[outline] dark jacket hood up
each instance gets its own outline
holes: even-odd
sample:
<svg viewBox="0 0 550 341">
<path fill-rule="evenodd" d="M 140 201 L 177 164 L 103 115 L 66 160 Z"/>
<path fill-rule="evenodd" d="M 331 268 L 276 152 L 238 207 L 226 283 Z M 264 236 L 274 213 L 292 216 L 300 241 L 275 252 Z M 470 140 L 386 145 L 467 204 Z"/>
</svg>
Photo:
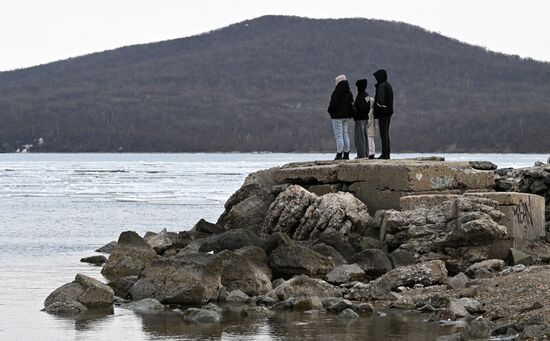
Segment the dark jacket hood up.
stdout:
<svg viewBox="0 0 550 341">
<path fill-rule="evenodd" d="M 366 91 L 367 85 L 368 83 L 366 79 L 359 79 L 361 80 L 357 80 L 355 84 L 359 92 L 361 92 Z"/>
<path fill-rule="evenodd" d="M 387 81 L 387 72 L 383 69 L 379 69 L 381 70 L 378 70 L 373 74 L 377 81 L 379 83 Z"/>
<path fill-rule="evenodd" d="M 348 81 L 344 80 L 339 82 L 336 86 L 331 96 L 331 100 L 329 106 L 328 111 L 332 119 L 338 119 L 351 118 L 353 115 L 354 106 L 353 105 L 353 97 Z"/>
</svg>

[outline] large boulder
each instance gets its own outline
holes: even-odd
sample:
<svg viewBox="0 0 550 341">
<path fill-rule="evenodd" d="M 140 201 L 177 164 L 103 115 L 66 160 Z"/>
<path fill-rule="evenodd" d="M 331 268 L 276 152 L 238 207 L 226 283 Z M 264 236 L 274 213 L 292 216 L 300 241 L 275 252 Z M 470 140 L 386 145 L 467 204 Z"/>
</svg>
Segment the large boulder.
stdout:
<svg viewBox="0 0 550 341">
<path fill-rule="evenodd" d="M 265 216 L 271 204 L 276 197 L 272 192 L 272 187 L 279 184 L 274 177 L 274 172 L 279 168 L 272 168 L 267 170 L 261 170 L 248 175 L 240 189 L 229 198 L 225 205 L 225 210 L 218 220 L 217 224 L 227 230 L 243 228 L 248 229 L 257 233 L 261 231 Z"/>
<path fill-rule="evenodd" d="M 283 301 L 293 297 L 317 297 L 321 298 L 332 297 L 340 297 L 342 294 L 342 289 L 334 286 L 320 279 L 315 278 L 311 278 L 305 275 L 297 276 L 281 284 L 267 294 L 266 296 Z"/>
<path fill-rule="evenodd" d="M 280 193 L 271 205 L 267 214 L 263 228 L 264 233 L 269 234 L 276 232 L 285 232 L 295 240 L 306 240 L 316 238 L 323 233 L 335 231 L 345 234 L 353 232 L 361 232 L 366 225 L 369 219 L 366 205 L 351 194 L 342 192 L 326 194 L 322 196 L 318 196 L 297 185 L 291 185 L 284 192 Z"/>
<path fill-rule="evenodd" d="M 113 289 L 97 280 L 82 274 L 77 274 L 74 281 L 66 284 L 53 291 L 45 300 L 44 305 L 47 311 L 55 312 L 61 314 L 66 313 L 68 314 L 77 311 L 84 311 L 79 304 L 88 308 L 100 308 L 111 307 L 114 301 L 114 294 Z M 55 307 L 51 305 L 56 304 Z M 73 303 L 77 302 L 80 304 Z"/>
<path fill-rule="evenodd" d="M 354 281 L 362 281 L 365 277 L 365 272 L 359 265 L 355 264 L 343 264 L 345 265 L 340 265 L 336 267 L 330 272 L 326 276 L 326 280 L 330 283 L 339 284 L 346 283 Z"/>
<path fill-rule="evenodd" d="M 104 267 L 101 272 L 104 276 L 111 280 L 123 277 L 138 275 L 147 264 L 158 257 L 158 255 L 150 245 L 134 231 L 124 231 L 119 237 L 117 244 L 111 253 Z"/>
<path fill-rule="evenodd" d="M 269 258 L 269 265 L 272 270 L 275 277 L 289 278 L 295 275 L 305 274 L 312 277 L 323 277 L 335 267 L 335 263 L 333 259 L 324 256 L 303 246 L 297 245 L 292 245 L 290 246 L 283 246 L 278 248 L 272 252 Z"/>
<path fill-rule="evenodd" d="M 373 279 L 378 277 L 386 273 L 392 269 L 392 264 L 388 257 L 382 250 L 378 249 L 367 249 L 354 255 L 350 259 L 350 263 L 356 263 L 365 273 L 368 278 Z"/>
<path fill-rule="evenodd" d="M 322 255 L 333 259 L 336 265 L 338 265 L 347 264 L 347 260 L 333 247 L 329 245 L 322 243 L 321 244 L 317 244 L 313 245 L 310 249 Z"/>
<path fill-rule="evenodd" d="M 218 253 L 224 250 L 235 250 L 247 246 L 256 246 L 260 247 L 262 244 L 259 238 L 251 231 L 244 229 L 233 229 L 217 235 L 214 235 L 205 239 L 199 249 L 200 252 L 208 252 L 213 251 L 214 253 Z"/>
<path fill-rule="evenodd" d="M 217 298 L 221 284 L 222 263 L 215 255 L 198 253 L 169 259 L 158 259 L 151 262 L 144 268 L 140 275 L 138 280 L 130 292 L 135 300 L 151 297 L 156 299 L 165 304 L 202 304 Z"/>
<path fill-rule="evenodd" d="M 222 264 L 221 283 L 228 291 L 232 291 L 238 289 L 250 296 L 255 296 L 264 294 L 272 290 L 271 283 L 271 273 L 267 267 L 262 267 L 249 258 L 232 251 L 226 250 L 216 255 Z M 252 257 L 249 253 L 244 253 Z M 246 252 L 251 250 L 242 250 Z"/>
</svg>

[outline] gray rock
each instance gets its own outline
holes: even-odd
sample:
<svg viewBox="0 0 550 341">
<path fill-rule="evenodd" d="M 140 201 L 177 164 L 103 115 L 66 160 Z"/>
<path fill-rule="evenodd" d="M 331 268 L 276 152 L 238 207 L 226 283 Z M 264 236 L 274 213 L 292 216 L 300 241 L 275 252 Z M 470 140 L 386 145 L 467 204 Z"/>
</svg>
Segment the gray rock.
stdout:
<svg viewBox="0 0 550 341">
<path fill-rule="evenodd" d="M 77 315 L 86 311 L 88 309 L 84 305 L 76 301 L 56 301 L 49 305 L 42 310 L 48 313 L 61 316 L 72 316 Z"/>
<path fill-rule="evenodd" d="M 217 224 L 228 230 L 240 228 L 246 228 L 258 233 L 262 230 L 263 223 L 270 205 L 275 198 L 271 192 L 273 187 L 280 184 L 274 179 L 274 172 L 279 168 L 270 168 L 272 169 L 258 171 L 247 176 L 242 187 L 229 198 L 225 205 L 225 210 L 218 220 Z"/>
<path fill-rule="evenodd" d="M 538 340 L 550 337 L 550 326 L 546 325 L 527 325 L 523 330 L 521 334 L 521 338 L 523 339 L 534 340 Z"/>
<path fill-rule="evenodd" d="M 248 302 L 251 298 L 246 294 L 240 290 L 232 290 L 225 299 L 225 302 L 230 303 L 242 304 Z"/>
<path fill-rule="evenodd" d="M 90 277 L 78 273 L 75 277 L 75 281 L 66 284 L 53 291 L 45 300 L 44 305 L 46 308 L 56 302 L 67 303 L 76 302 L 80 303 L 88 308 L 96 308 L 111 307 L 114 300 L 114 292 L 110 287 Z M 62 305 L 58 305 L 56 309 L 61 309 Z M 71 306 L 73 307 L 76 305 L 67 305 L 67 307 Z"/>
<path fill-rule="evenodd" d="M 378 249 L 368 249 L 360 252 L 352 256 L 349 260 L 350 263 L 355 263 L 361 267 L 365 273 L 368 278 L 376 278 L 386 273 L 392 269 L 392 266 L 390 261 L 386 254 L 382 250 Z"/>
<path fill-rule="evenodd" d="M 438 259 L 431 261 L 394 269 L 383 275 L 377 279 L 365 284 L 359 284 L 349 289 L 347 298 L 355 300 L 378 299 L 392 299 L 391 290 L 403 286 L 411 287 L 418 283 L 426 286 L 446 283 L 447 279 L 447 271 L 444 263 Z"/>
<path fill-rule="evenodd" d="M 114 301 L 114 292 L 112 288 L 105 284 L 97 280 L 82 274 L 77 274 L 75 278 L 75 282 L 79 284 L 83 287 L 84 291 L 76 300 L 89 308 L 94 307 L 110 307 Z"/>
<path fill-rule="evenodd" d="M 269 265 L 272 270 L 275 277 L 289 278 L 295 275 L 305 274 L 314 277 L 323 277 L 334 268 L 335 265 L 333 260 L 315 252 L 305 247 L 297 245 L 291 246 L 283 246 L 278 248 L 272 252 L 269 258 Z"/>
<path fill-rule="evenodd" d="M 339 318 L 351 320 L 352 319 L 356 319 L 360 317 L 355 311 L 350 308 L 348 308 L 344 310 L 338 315 Z"/>
<path fill-rule="evenodd" d="M 240 314 L 242 317 L 251 318 L 267 318 L 272 316 L 276 314 L 275 313 L 269 309 L 265 307 L 261 306 L 251 306 L 243 309 Z"/>
<path fill-rule="evenodd" d="M 272 234 L 268 236 L 268 238 L 264 240 L 262 244 L 264 249 L 268 255 L 274 250 L 282 246 L 288 246 L 295 245 L 295 241 L 292 240 L 286 233 L 280 232 L 276 232 Z"/>
<path fill-rule="evenodd" d="M 206 239 L 199 249 L 200 252 L 208 252 L 213 251 L 214 253 L 218 253 L 224 250 L 236 250 L 246 246 L 256 246 L 261 247 L 261 242 L 257 236 L 251 231 L 244 229 L 234 229 L 206 238 Z"/>
<path fill-rule="evenodd" d="M 117 242 L 116 241 L 112 241 L 94 251 L 97 251 L 95 252 L 110 254 L 114 249 L 117 244 Z"/>
<path fill-rule="evenodd" d="M 450 279 L 448 284 L 452 289 L 456 289 L 463 288 L 465 287 L 469 280 L 467 276 L 464 273 L 460 272 L 460 273 L 456 275 L 452 278 Z"/>
<path fill-rule="evenodd" d="M 347 262 L 345 258 L 333 247 L 329 245 L 322 243 L 321 244 L 317 244 L 313 245 L 310 249 L 326 257 L 331 258 L 332 258 L 335 263 L 335 265 L 339 265 L 346 264 Z"/>
<path fill-rule="evenodd" d="M 216 257 L 220 260 L 222 264 L 221 281 L 222 285 L 230 291 L 238 289 L 251 296 L 255 296 L 264 294 L 272 290 L 271 281 L 271 272 L 267 266 L 261 267 L 250 259 L 235 252 L 226 250 L 219 253 Z M 260 249 L 261 253 L 264 250 Z"/>
<path fill-rule="evenodd" d="M 499 167 L 497 165 L 491 162 L 487 161 L 471 161 L 469 162 L 472 168 L 479 170 L 495 170 Z"/>
<path fill-rule="evenodd" d="M 357 313 L 362 316 L 370 316 L 374 314 L 374 307 L 369 303 L 360 303 L 356 305 L 351 308 Z"/>
<path fill-rule="evenodd" d="M 200 308 L 202 309 L 211 310 L 218 312 L 220 315 L 223 310 L 222 308 L 217 305 L 213 303 L 209 303 Z"/>
<path fill-rule="evenodd" d="M 337 298 L 337 301 L 335 302 L 329 306 L 327 308 L 328 311 L 334 313 L 339 313 L 344 310 L 348 308 L 352 308 L 354 307 L 351 301 L 341 298 Z"/>
<path fill-rule="evenodd" d="M 533 265 L 535 262 L 532 256 L 522 251 L 515 248 L 510 248 L 507 259 L 508 264 L 512 266 L 521 264 L 526 266 Z"/>
<path fill-rule="evenodd" d="M 147 243 L 154 249 L 157 254 L 162 254 L 162 253 L 173 245 L 173 243 L 172 239 L 168 236 L 168 233 L 166 229 L 164 229 L 159 233 L 154 235 L 149 238 L 146 239 Z"/>
<path fill-rule="evenodd" d="M 416 259 L 413 253 L 410 252 L 405 250 L 399 249 L 397 249 L 390 254 L 390 259 L 392 264 L 394 268 L 411 265 L 416 263 Z"/>
<path fill-rule="evenodd" d="M 306 311 L 310 310 L 321 309 L 323 308 L 323 305 L 319 297 L 306 297 L 298 298 L 294 301 L 293 308 L 294 310 L 301 311 Z"/>
<path fill-rule="evenodd" d="M 325 232 L 336 231 L 345 234 L 353 232 L 360 232 L 361 228 L 366 225 L 369 219 L 366 205 L 349 193 L 342 192 L 326 194 L 322 196 L 318 196 L 297 185 L 291 185 L 283 192 L 279 194 L 268 210 L 263 229 L 264 233 L 269 234 L 276 232 L 284 232 L 296 240 L 304 240 L 313 239 Z"/>
<path fill-rule="evenodd" d="M 504 261 L 499 259 L 490 259 L 488 260 L 482 261 L 471 265 L 466 271 L 466 274 L 473 277 L 477 277 L 478 274 L 483 271 L 487 271 L 493 273 L 502 271 L 505 265 Z"/>
<path fill-rule="evenodd" d="M 465 317 L 470 315 L 464 306 L 461 301 L 456 300 L 452 300 L 449 304 L 447 308 L 451 313 L 458 317 Z"/>
<path fill-rule="evenodd" d="M 313 243 L 314 245 L 319 244 L 325 244 L 332 247 L 347 260 L 352 256 L 358 252 L 362 251 L 361 245 L 357 245 L 350 242 L 348 237 L 339 232 L 333 231 L 331 232 L 325 232 L 320 235 Z"/>
<path fill-rule="evenodd" d="M 449 305 L 450 301 L 450 300 L 447 296 L 441 295 L 436 293 L 428 296 L 418 302 L 416 306 L 421 305 L 421 306 L 428 305 L 438 309 L 445 308 Z"/>
<path fill-rule="evenodd" d="M 125 299 L 131 299 L 132 297 L 129 290 L 133 287 L 137 280 L 137 276 L 128 276 L 130 277 L 125 277 L 117 279 L 114 281 L 107 283 L 114 291 L 115 296 Z"/>
<path fill-rule="evenodd" d="M 104 267 L 101 272 L 105 277 L 112 280 L 123 277 L 138 275 L 147 264 L 158 257 L 157 253 L 153 249 L 150 245 L 136 233 L 132 231 L 126 231 L 121 234 L 116 246 L 110 255 Z"/>
<path fill-rule="evenodd" d="M 311 297 L 316 296 L 320 298 L 333 297 L 340 297 L 342 294 L 342 290 L 320 279 L 312 278 L 305 275 L 297 276 L 285 282 L 274 289 L 267 294 L 269 296 L 281 300 L 285 300 L 294 297 Z"/>
<path fill-rule="evenodd" d="M 131 310 L 140 313 L 156 313 L 164 311 L 164 306 L 158 300 L 150 298 L 142 300 L 121 304 L 121 308 Z"/>
<path fill-rule="evenodd" d="M 80 262 L 93 264 L 99 266 L 104 264 L 107 260 L 107 259 L 105 256 L 101 255 L 96 255 L 92 256 L 83 258 L 80 259 Z"/>
<path fill-rule="evenodd" d="M 161 302 L 167 304 L 203 304 L 218 297 L 219 291 L 221 287 L 221 278 L 222 266 L 221 262 L 215 255 L 205 254 L 193 254 L 176 258 L 170 259 L 158 259 L 151 262 L 143 269 L 139 279 L 130 292 L 135 299 L 140 299 L 150 297 L 158 299 Z M 143 288 L 154 288 L 154 294 L 149 296 L 148 290 L 134 290 L 135 286 Z M 147 294 L 144 298 L 143 294 Z"/>
<path fill-rule="evenodd" d="M 415 303 L 411 298 L 405 297 L 399 297 L 392 305 L 392 307 L 395 308 L 405 310 L 412 310 L 416 308 L 416 304 Z"/>
<path fill-rule="evenodd" d="M 204 219 L 200 219 L 194 226 L 191 231 L 195 231 L 208 234 L 210 235 L 215 234 L 219 234 L 225 231 L 224 230 L 221 226 L 220 226 L 216 224 L 212 223 L 209 222 Z"/>
<path fill-rule="evenodd" d="M 222 317 L 219 313 L 213 310 L 207 309 L 189 308 L 183 312 L 184 318 L 185 321 L 200 324 L 209 324 L 216 323 L 221 321 Z"/>
<path fill-rule="evenodd" d="M 294 299 L 290 298 L 283 301 L 278 302 L 272 305 L 271 308 L 273 310 L 290 310 L 294 307 L 293 306 Z"/>
<path fill-rule="evenodd" d="M 474 299 L 468 298 L 460 298 L 456 300 L 455 301 L 464 307 L 469 313 L 474 314 L 481 314 L 485 312 L 484 305 L 480 302 Z"/>
<path fill-rule="evenodd" d="M 365 272 L 356 264 L 343 264 L 345 265 L 340 265 L 336 267 L 326 275 L 327 282 L 335 284 L 340 284 L 349 282 L 354 281 L 362 281 L 365 277 Z"/>
</svg>

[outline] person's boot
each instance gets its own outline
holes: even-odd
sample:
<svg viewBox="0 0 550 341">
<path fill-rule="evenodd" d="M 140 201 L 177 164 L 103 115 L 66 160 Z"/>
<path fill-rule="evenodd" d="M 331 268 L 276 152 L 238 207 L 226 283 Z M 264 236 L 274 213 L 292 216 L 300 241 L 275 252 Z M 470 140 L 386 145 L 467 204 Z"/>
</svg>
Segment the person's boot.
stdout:
<svg viewBox="0 0 550 341">
<path fill-rule="evenodd" d="M 338 153 L 340 152 L 336 153 L 336 156 L 334 160 L 341 160 L 342 158 L 342 153 Z"/>
<path fill-rule="evenodd" d="M 349 160 L 349 152 L 344 152 L 342 158 L 344 160 Z"/>
<path fill-rule="evenodd" d="M 375 157 L 375 155 L 370 155 L 369 154 L 368 159 L 374 159 Z"/>
</svg>

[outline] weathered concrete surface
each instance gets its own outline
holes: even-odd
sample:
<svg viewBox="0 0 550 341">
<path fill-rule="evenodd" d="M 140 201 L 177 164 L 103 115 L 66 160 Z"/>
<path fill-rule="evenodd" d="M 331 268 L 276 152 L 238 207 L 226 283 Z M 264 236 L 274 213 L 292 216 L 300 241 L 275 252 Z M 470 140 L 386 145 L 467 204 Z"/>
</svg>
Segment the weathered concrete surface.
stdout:
<svg viewBox="0 0 550 341">
<path fill-rule="evenodd" d="M 440 205 L 446 201 L 454 199 L 458 197 L 458 194 L 423 194 L 421 195 L 411 195 L 405 196 L 400 198 L 400 207 L 401 211 L 414 210 L 414 209 L 423 208 L 429 209 Z"/>
<path fill-rule="evenodd" d="M 470 162 L 450 162 L 430 160 L 404 159 L 400 160 L 357 160 L 342 162 L 317 162 L 290 164 L 282 167 L 274 171 L 274 177 L 279 183 L 300 184 L 319 194 L 329 193 L 339 190 L 348 191 L 365 203 L 372 213 L 380 209 L 399 209 L 401 197 L 414 194 L 459 194 L 473 190 L 480 191 L 493 189 L 495 185 L 495 179 L 493 170 L 479 170 L 473 167 Z"/>
<path fill-rule="evenodd" d="M 483 193 L 468 193 L 465 195 L 480 196 L 497 201 L 499 204 L 498 209 L 506 215 L 499 223 L 507 227 L 507 235 L 515 240 L 534 240 L 545 236 L 545 200 L 542 196 L 531 194 L 507 192 L 487 192 Z"/>
</svg>

